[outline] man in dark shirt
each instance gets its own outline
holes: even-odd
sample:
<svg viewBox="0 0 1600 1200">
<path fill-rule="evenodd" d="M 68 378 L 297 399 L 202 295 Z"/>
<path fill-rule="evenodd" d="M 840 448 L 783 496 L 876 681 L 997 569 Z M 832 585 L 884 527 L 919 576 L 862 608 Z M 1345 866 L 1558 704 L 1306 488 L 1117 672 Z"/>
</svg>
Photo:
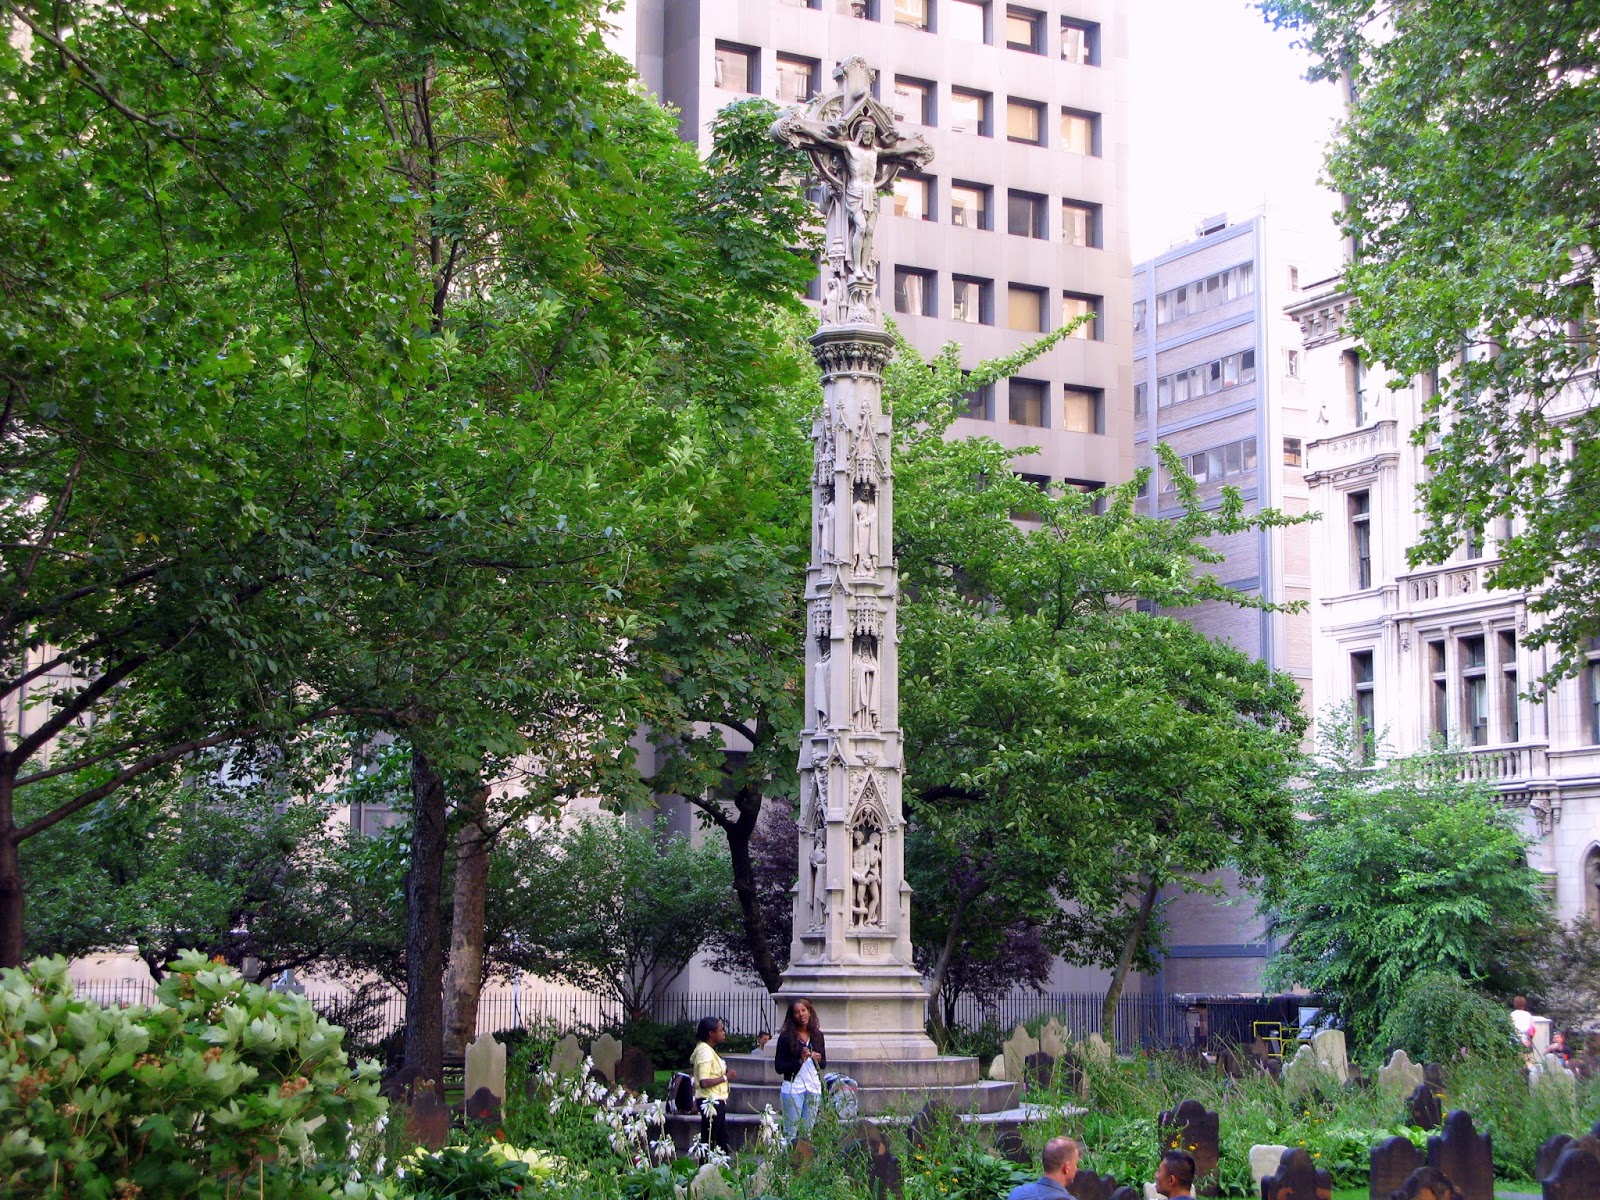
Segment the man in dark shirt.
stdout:
<svg viewBox="0 0 1600 1200">
<path fill-rule="evenodd" d="M 1068 1189 L 1078 1171 L 1079 1147 L 1073 1139 L 1058 1136 L 1048 1141 L 1042 1151 L 1042 1177 L 1036 1182 L 1020 1185 L 1010 1192 L 1008 1200 L 1074 1200 Z"/>
<path fill-rule="evenodd" d="M 1170 1200 L 1187 1200 L 1191 1197 L 1197 1162 L 1189 1152 L 1179 1149 L 1171 1149 L 1164 1154 L 1158 1166 L 1155 1182 L 1157 1192 Z"/>
</svg>

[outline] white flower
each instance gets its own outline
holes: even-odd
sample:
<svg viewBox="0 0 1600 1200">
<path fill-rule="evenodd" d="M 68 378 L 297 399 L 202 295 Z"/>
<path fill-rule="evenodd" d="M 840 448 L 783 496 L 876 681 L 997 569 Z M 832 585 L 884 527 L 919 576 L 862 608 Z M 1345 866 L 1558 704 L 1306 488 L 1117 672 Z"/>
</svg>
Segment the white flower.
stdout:
<svg viewBox="0 0 1600 1200">
<path fill-rule="evenodd" d="M 381 1175 L 386 1163 L 386 1156 L 380 1155 L 374 1163 L 374 1169 L 375 1175 Z"/>
<path fill-rule="evenodd" d="M 386 1129 L 390 1119 L 387 1111 L 376 1120 L 374 1127 L 374 1132 L 381 1133 Z"/>
</svg>

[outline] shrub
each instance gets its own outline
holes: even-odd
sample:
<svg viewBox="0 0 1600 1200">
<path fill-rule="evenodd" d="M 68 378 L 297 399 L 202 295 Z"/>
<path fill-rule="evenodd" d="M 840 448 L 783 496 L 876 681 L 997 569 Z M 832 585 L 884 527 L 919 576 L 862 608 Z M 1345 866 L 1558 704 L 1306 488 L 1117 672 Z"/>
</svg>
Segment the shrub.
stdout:
<svg viewBox="0 0 1600 1200">
<path fill-rule="evenodd" d="M 1386 1051 L 1402 1047 L 1414 1061 L 1453 1064 L 1469 1059 L 1491 1064 L 1514 1064 L 1522 1056 L 1505 1010 L 1469 987 L 1458 978 L 1438 971 L 1419 975 L 1401 994 L 1397 1003 L 1381 1024 L 1376 1041 Z"/>
<path fill-rule="evenodd" d="M 351 1124 L 367 1124 L 384 1112 L 374 1063 L 352 1067 L 342 1047 L 342 1031 L 320 1018 L 303 996 L 269 991 L 192 951 L 179 956 L 150 1007 L 108 1008 L 74 996 L 65 958 L 39 959 L 25 968 L 0 971 L 0 1111 L 7 1113 L 8 1134 L 0 1143 L 0 1191 L 9 1196 L 158 1196 L 181 1200 L 249 1194 L 282 1200 L 327 1195 L 336 1189 L 351 1200 L 371 1194 L 361 1182 L 344 1179 L 348 1160 Z"/>
</svg>

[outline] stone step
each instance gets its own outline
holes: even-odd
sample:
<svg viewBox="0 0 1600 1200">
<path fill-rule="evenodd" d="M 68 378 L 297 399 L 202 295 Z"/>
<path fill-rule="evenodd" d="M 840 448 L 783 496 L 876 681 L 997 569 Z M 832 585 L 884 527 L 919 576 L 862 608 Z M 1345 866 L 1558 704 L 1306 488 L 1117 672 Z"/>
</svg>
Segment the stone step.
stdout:
<svg viewBox="0 0 1600 1200">
<path fill-rule="evenodd" d="M 928 1059 L 828 1059 L 825 1072 L 842 1074 L 855 1080 L 861 1087 L 915 1087 L 932 1088 L 976 1085 L 981 1079 L 980 1060 L 970 1057 L 945 1056 Z M 734 1073 L 735 1083 L 758 1084 L 771 1083 L 775 1086 L 782 1081 L 773 1065 L 771 1046 L 766 1053 L 724 1055 L 724 1059 Z"/>
<path fill-rule="evenodd" d="M 959 1112 L 993 1113 L 1012 1108 L 1020 1094 L 1020 1084 L 990 1080 L 944 1086 L 862 1086 L 857 1089 L 857 1106 L 862 1115 L 872 1117 L 884 1114 L 910 1115 L 930 1100 L 938 1100 Z M 781 1111 L 780 1083 L 752 1084 L 742 1083 L 736 1079 L 730 1087 L 729 1113 L 758 1114 L 769 1104 L 775 1111 Z"/>
</svg>

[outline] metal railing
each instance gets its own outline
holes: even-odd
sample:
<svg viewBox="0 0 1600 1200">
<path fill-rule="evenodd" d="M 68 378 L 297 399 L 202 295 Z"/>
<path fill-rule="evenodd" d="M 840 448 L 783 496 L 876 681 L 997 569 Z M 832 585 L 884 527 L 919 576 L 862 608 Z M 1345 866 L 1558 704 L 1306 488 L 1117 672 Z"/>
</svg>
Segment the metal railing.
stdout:
<svg viewBox="0 0 1600 1200">
<path fill-rule="evenodd" d="M 970 997 L 961 996 L 955 1007 L 956 1023 L 968 1029 L 993 1022 L 1008 1034 L 1016 1025 L 1057 1017 L 1074 1042 L 1101 1031 L 1104 993 L 1017 993 L 985 1006 Z M 1145 993 L 1120 996 L 1114 1018 L 1114 1046 L 1118 1053 L 1131 1053 L 1136 1050 L 1174 1047 L 1186 1044 L 1189 1039 L 1188 1025 L 1183 1005 L 1165 993 Z"/>
</svg>

